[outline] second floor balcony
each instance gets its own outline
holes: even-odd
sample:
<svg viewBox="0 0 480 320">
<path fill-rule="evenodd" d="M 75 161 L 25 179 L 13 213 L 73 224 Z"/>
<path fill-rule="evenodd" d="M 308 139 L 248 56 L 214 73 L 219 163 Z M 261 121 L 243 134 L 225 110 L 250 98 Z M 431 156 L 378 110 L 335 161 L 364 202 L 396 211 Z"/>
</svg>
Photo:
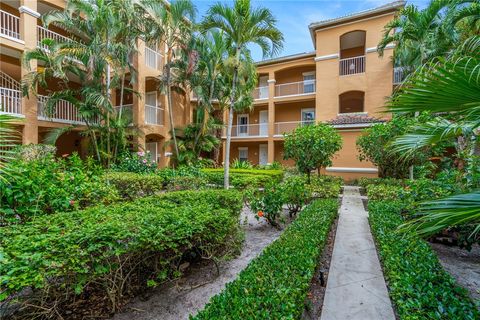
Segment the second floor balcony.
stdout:
<svg viewBox="0 0 480 320">
<path fill-rule="evenodd" d="M 11 39 L 20 40 L 20 19 L 19 17 L 2 10 L 0 10 L 0 35 Z"/>
<path fill-rule="evenodd" d="M 274 135 L 276 136 L 280 136 L 280 137 L 284 135 L 292 132 L 299 127 L 300 127 L 313 124 L 316 122 L 314 120 L 311 120 L 307 121 L 299 121 L 279 122 L 275 122 L 274 126 Z"/>
<path fill-rule="evenodd" d="M 314 94 L 316 91 L 316 80 L 307 80 L 296 82 L 287 83 L 279 84 L 275 85 L 275 97 L 284 97 L 304 95 Z"/>
<path fill-rule="evenodd" d="M 251 124 L 233 125 L 231 134 L 232 138 L 251 138 L 268 137 L 268 123 L 264 123 L 260 124 Z M 223 134 L 224 137 L 226 137 L 226 129 L 225 127 Z"/>
</svg>

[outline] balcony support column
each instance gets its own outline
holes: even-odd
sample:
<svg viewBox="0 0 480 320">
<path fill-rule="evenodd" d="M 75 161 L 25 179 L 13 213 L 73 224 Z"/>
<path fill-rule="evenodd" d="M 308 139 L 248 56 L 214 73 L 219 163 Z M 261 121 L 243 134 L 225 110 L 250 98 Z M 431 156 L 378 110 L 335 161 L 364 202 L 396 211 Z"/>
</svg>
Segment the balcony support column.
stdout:
<svg viewBox="0 0 480 320">
<path fill-rule="evenodd" d="M 20 34 L 21 38 L 25 43 L 25 51 L 34 50 L 37 46 L 37 19 L 41 16 L 37 11 L 37 2 L 35 1 L 21 0 L 19 9 L 20 13 Z M 22 112 L 25 115 L 23 133 L 23 144 L 34 144 L 38 143 L 38 118 L 37 111 L 38 107 L 37 98 L 31 89 L 27 98 L 27 96 L 21 98 Z M 29 66 L 21 65 L 21 78 L 24 79 L 27 75 L 29 73 L 37 70 L 37 60 L 32 60 Z"/>
<path fill-rule="evenodd" d="M 269 75 L 268 85 L 269 89 L 268 108 L 268 163 L 274 163 L 274 142 L 273 137 L 275 133 L 275 105 L 274 101 L 275 91 L 275 85 L 276 81 L 274 72 L 270 72 Z"/>
<path fill-rule="evenodd" d="M 144 130 L 145 116 L 145 89 L 146 84 L 145 69 L 144 57 L 145 49 L 145 44 L 142 40 L 138 39 L 137 44 L 138 50 L 134 57 L 134 67 L 136 68 L 138 76 L 136 81 L 133 85 L 133 90 L 139 93 L 139 95 L 133 95 L 133 104 L 132 108 L 133 118 L 133 123 L 139 130 L 138 134 L 135 139 L 135 143 L 138 148 L 144 150 L 145 148 L 145 134 Z"/>
</svg>

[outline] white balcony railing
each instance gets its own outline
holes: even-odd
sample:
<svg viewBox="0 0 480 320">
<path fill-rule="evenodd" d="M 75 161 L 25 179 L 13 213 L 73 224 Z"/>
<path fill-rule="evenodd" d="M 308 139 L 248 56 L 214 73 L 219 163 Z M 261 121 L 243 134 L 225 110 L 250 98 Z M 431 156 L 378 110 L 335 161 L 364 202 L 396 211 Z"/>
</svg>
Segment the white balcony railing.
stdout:
<svg viewBox="0 0 480 320">
<path fill-rule="evenodd" d="M 269 97 L 269 87 L 267 86 L 261 86 L 263 87 L 258 87 L 254 89 L 253 93 L 253 97 L 255 100 L 268 99 Z"/>
<path fill-rule="evenodd" d="M 306 125 L 310 125 L 316 123 L 313 121 L 293 121 L 289 122 L 276 122 L 274 125 L 274 134 L 277 135 L 281 135 L 285 134 L 290 133 L 293 131 L 297 128 Z"/>
<path fill-rule="evenodd" d="M 38 104 L 37 111 L 38 119 L 41 120 L 57 122 L 73 124 L 85 124 L 76 107 L 71 103 L 65 100 L 61 100 L 57 101 L 54 107 L 50 110 L 47 109 L 47 102 L 50 97 L 39 95 L 38 98 Z"/>
<path fill-rule="evenodd" d="M 145 63 L 147 66 L 156 70 L 161 70 L 163 67 L 163 55 L 147 46 L 145 48 Z"/>
<path fill-rule="evenodd" d="M 39 26 L 37 26 L 38 35 L 38 39 L 37 46 L 46 49 L 48 48 L 41 42 L 45 39 L 51 39 L 57 42 L 67 42 L 71 40 L 67 37 L 55 32 L 43 27 Z"/>
<path fill-rule="evenodd" d="M 0 87 L 10 89 L 16 90 L 20 90 L 20 82 L 16 81 L 15 79 L 11 77 L 7 74 L 1 71 L 0 72 Z"/>
<path fill-rule="evenodd" d="M 7 12 L 2 10 L 0 10 L 0 34 L 7 37 L 20 40 L 20 18 Z"/>
<path fill-rule="evenodd" d="M 365 71 L 365 56 L 359 56 L 355 57 L 349 58 L 339 60 L 340 76 L 357 74 L 366 72 Z"/>
<path fill-rule="evenodd" d="M 404 81 L 405 77 L 405 71 L 403 67 L 395 67 L 393 72 L 393 84 L 396 85 L 400 84 Z"/>
<path fill-rule="evenodd" d="M 164 109 L 160 107 L 157 106 L 145 105 L 145 121 L 147 124 L 160 125 L 164 125 Z"/>
<path fill-rule="evenodd" d="M 21 91 L 2 87 L 0 87 L 0 113 L 3 113 L 15 115 L 22 115 L 21 100 Z"/>
<path fill-rule="evenodd" d="M 263 123 L 265 124 L 257 124 L 237 125 L 233 125 L 232 128 L 232 138 L 261 137 L 268 137 L 268 123 Z M 224 138 L 226 135 L 226 128 L 223 133 Z"/>
<path fill-rule="evenodd" d="M 279 97 L 299 95 L 313 94 L 316 90 L 315 85 L 317 80 L 304 80 L 304 81 L 289 83 L 275 85 L 275 97 Z"/>
<path fill-rule="evenodd" d="M 133 123 L 133 104 L 124 104 L 122 107 L 122 118 L 126 119 L 130 122 L 128 123 Z M 120 110 L 120 106 L 116 106 L 114 107 L 117 113 L 117 115 Z"/>
</svg>

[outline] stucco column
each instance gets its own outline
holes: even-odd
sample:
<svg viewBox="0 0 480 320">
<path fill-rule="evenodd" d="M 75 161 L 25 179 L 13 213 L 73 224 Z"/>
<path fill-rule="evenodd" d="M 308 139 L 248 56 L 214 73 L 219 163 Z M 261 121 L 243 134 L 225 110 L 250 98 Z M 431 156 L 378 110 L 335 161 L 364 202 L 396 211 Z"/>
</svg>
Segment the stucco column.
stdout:
<svg viewBox="0 0 480 320">
<path fill-rule="evenodd" d="M 140 95 L 133 95 L 133 104 L 132 108 L 133 116 L 133 124 L 137 127 L 139 131 L 136 137 L 135 141 L 139 149 L 145 149 L 145 134 L 144 130 L 145 118 L 145 87 L 146 85 L 145 68 L 144 60 L 145 44 L 142 40 L 138 39 L 137 44 L 138 50 L 134 57 L 134 66 L 137 71 L 137 81 L 133 85 L 133 89 Z"/>
<path fill-rule="evenodd" d="M 275 89 L 275 85 L 276 81 L 274 72 L 270 72 L 269 75 L 268 85 L 269 87 L 268 112 L 268 163 L 274 163 L 274 142 L 273 137 L 275 134 L 275 105 L 274 101 Z"/>
<path fill-rule="evenodd" d="M 25 43 L 25 51 L 34 50 L 37 46 L 37 19 L 41 16 L 37 11 L 37 2 L 35 1 L 21 0 L 19 9 L 20 15 L 20 28 L 21 38 Z M 21 103 L 22 107 L 22 111 L 25 117 L 23 132 L 23 144 L 38 143 L 38 136 L 37 99 L 31 90 L 29 96 L 22 97 Z M 21 78 L 24 79 L 29 72 L 36 71 L 37 67 L 37 61 L 31 59 L 30 66 L 22 65 L 21 68 Z"/>
</svg>

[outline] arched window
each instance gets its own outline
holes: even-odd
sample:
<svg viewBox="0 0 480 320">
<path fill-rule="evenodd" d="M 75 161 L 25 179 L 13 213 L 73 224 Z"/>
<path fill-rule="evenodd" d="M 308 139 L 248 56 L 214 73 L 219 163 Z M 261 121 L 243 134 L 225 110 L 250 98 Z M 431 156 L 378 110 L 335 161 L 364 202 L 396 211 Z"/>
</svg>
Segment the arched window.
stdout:
<svg viewBox="0 0 480 320">
<path fill-rule="evenodd" d="M 364 99 L 365 93 L 362 91 L 348 91 L 340 94 L 339 99 L 339 114 L 346 113 L 355 113 L 364 111 Z"/>
</svg>

